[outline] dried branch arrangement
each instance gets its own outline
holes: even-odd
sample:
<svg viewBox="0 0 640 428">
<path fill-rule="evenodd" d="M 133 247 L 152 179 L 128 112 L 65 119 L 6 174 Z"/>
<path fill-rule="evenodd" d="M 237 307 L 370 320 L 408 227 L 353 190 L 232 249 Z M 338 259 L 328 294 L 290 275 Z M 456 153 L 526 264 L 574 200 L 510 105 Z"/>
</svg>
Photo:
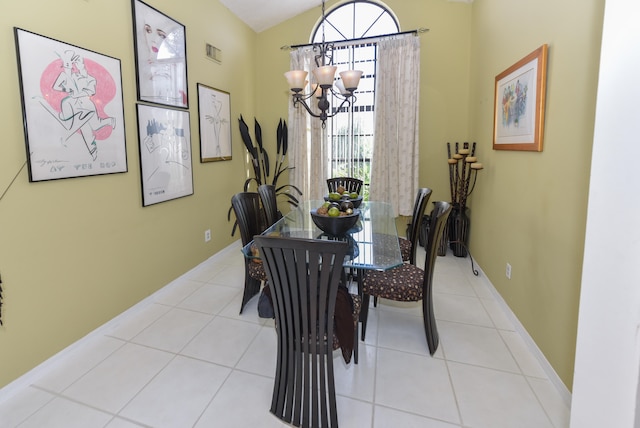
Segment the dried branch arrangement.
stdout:
<svg viewBox="0 0 640 428">
<path fill-rule="evenodd" d="M 451 199 L 453 204 L 458 206 L 462 213 L 464 212 L 468 196 L 472 193 L 476 183 L 478 170 L 483 169 L 483 164 L 478 161 L 475 155 L 476 143 L 472 143 L 470 149 L 468 141 L 463 143 L 461 148 L 458 142 L 455 143 L 455 150 L 452 154 L 451 142 L 447 144 Z"/>
</svg>

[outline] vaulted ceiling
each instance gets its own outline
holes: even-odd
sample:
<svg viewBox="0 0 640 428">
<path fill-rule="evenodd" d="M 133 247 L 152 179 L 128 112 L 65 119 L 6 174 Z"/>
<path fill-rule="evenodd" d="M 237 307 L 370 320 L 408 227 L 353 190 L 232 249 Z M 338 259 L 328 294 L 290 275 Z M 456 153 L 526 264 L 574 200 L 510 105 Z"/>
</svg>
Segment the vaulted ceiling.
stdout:
<svg viewBox="0 0 640 428">
<path fill-rule="evenodd" d="M 221 0 L 219 1 L 255 31 L 260 32 L 265 30 L 295 16 L 314 8 L 318 8 L 318 15 L 321 15 L 321 0 Z"/>
</svg>

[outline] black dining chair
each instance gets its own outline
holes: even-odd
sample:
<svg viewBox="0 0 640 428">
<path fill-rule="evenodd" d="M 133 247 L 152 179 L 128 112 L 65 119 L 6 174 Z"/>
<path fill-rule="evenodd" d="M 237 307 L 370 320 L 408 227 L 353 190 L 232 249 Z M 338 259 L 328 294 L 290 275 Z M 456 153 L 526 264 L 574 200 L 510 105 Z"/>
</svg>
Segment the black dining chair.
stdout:
<svg viewBox="0 0 640 428">
<path fill-rule="evenodd" d="M 437 349 L 439 340 L 432 299 L 433 275 L 437 253 L 437 248 L 439 244 L 451 210 L 451 203 L 439 201 L 434 203 L 434 208 L 430 215 L 430 225 L 427 240 L 424 270 L 412 264 L 405 263 L 398 267 L 385 271 L 368 271 L 364 274 L 362 284 L 363 300 L 362 305 L 362 341 L 365 337 L 368 311 L 369 296 L 399 301 L 422 301 L 423 319 L 426 338 L 430 354 L 433 355 Z"/>
<path fill-rule="evenodd" d="M 340 177 L 336 178 L 330 178 L 326 180 L 329 192 L 337 192 L 338 188 L 342 186 L 345 190 L 351 193 L 355 192 L 361 195 L 362 185 L 363 187 L 363 181 L 359 179 L 350 177 Z"/>
<path fill-rule="evenodd" d="M 277 202 L 276 189 L 274 185 L 263 184 L 258 187 L 258 193 L 260 196 L 262 204 L 265 214 L 267 225 L 270 226 L 282 217 L 279 211 L 277 206 Z"/>
<path fill-rule="evenodd" d="M 345 345 L 357 346 L 357 315 L 349 302 L 350 295 L 340 283 L 344 278 L 342 265 L 348 250 L 348 243 L 340 241 L 257 236 L 253 239 L 262 257 L 270 286 L 275 315 L 275 325 L 277 332 L 277 363 L 270 412 L 280 419 L 297 427 L 338 427 L 333 364 L 334 337 L 342 338 L 350 332 L 353 343 Z M 343 357 L 347 358 L 343 348 Z"/>
<path fill-rule="evenodd" d="M 417 249 L 419 245 L 419 236 L 425 211 L 432 192 L 431 188 L 420 188 L 417 193 L 416 199 L 414 203 L 411 222 L 408 226 L 406 238 L 399 237 L 399 244 L 403 261 L 415 264 Z"/>
<path fill-rule="evenodd" d="M 407 262 L 415 265 L 420 232 L 422 224 L 422 219 L 424 215 L 428 201 L 432 193 L 431 188 L 419 188 L 417 194 L 416 199 L 413 206 L 412 219 L 407 228 L 407 238 L 398 237 L 398 242 L 402 257 L 403 262 Z M 378 298 L 374 296 L 374 307 L 377 307 Z"/>
<path fill-rule="evenodd" d="M 266 221 L 259 194 L 254 192 L 241 192 L 234 195 L 231 199 L 232 207 L 235 213 L 238 226 L 241 236 L 242 245 L 245 246 L 252 240 L 254 236 L 261 233 L 266 227 Z M 260 291 L 262 282 L 266 280 L 266 275 L 261 260 L 255 259 L 250 259 L 245 257 L 245 280 L 243 297 L 240 310 L 241 314 L 247 302 Z"/>
</svg>

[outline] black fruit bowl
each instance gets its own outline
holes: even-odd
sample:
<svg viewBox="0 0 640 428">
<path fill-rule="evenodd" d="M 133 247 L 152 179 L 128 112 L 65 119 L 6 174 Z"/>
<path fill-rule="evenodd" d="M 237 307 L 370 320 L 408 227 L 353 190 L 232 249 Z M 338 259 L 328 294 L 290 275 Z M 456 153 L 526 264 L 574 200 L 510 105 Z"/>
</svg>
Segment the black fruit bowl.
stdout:
<svg viewBox="0 0 640 428">
<path fill-rule="evenodd" d="M 348 198 L 350 199 L 331 200 L 328 196 L 328 195 L 324 197 L 324 201 L 335 202 L 341 203 L 339 202 L 346 200 L 352 202 L 354 208 L 358 208 L 361 204 L 363 200 L 363 199 L 362 195 L 361 195 L 354 199 Z"/>
<path fill-rule="evenodd" d="M 328 235 L 337 236 L 341 236 L 343 235 L 356 224 L 360 216 L 360 210 L 354 210 L 353 214 L 342 216 L 331 217 L 329 216 L 317 214 L 316 209 L 310 211 L 311 216 L 313 221 L 316 226 Z"/>
</svg>

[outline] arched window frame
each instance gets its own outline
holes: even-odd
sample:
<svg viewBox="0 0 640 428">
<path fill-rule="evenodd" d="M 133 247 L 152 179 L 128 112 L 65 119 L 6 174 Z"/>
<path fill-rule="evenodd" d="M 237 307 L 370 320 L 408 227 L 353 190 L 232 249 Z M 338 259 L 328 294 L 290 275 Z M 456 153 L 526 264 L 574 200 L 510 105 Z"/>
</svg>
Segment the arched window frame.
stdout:
<svg viewBox="0 0 640 428">
<path fill-rule="evenodd" d="M 376 37 L 400 32 L 400 26 L 397 18 L 391 9 L 381 2 L 368 0 L 352 0 L 335 5 L 325 12 L 325 16 L 318 19 L 310 35 L 310 43 L 322 43 L 323 36 L 327 36 L 324 41 L 334 43 L 334 65 L 338 66 L 338 71 L 350 69 L 359 69 L 364 72 L 357 91 L 355 102 L 334 117 L 327 120 L 327 136 L 329 143 L 329 170 L 332 177 L 347 176 L 359 178 L 364 182 L 364 197 L 368 200 L 368 187 L 370 179 L 375 107 L 375 76 L 377 53 Z M 352 16 L 351 29 L 336 28 L 337 14 L 346 13 Z M 372 20 L 368 23 L 357 22 L 359 16 L 357 10 L 362 7 L 360 16 L 378 8 L 378 14 L 371 14 Z M 386 20 L 387 26 L 375 25 Z M 340 103 L 332 102 L 332 106 L 336 106 Z M 352 8 L 351 12 L 344 8 Z"/>
</svg>

